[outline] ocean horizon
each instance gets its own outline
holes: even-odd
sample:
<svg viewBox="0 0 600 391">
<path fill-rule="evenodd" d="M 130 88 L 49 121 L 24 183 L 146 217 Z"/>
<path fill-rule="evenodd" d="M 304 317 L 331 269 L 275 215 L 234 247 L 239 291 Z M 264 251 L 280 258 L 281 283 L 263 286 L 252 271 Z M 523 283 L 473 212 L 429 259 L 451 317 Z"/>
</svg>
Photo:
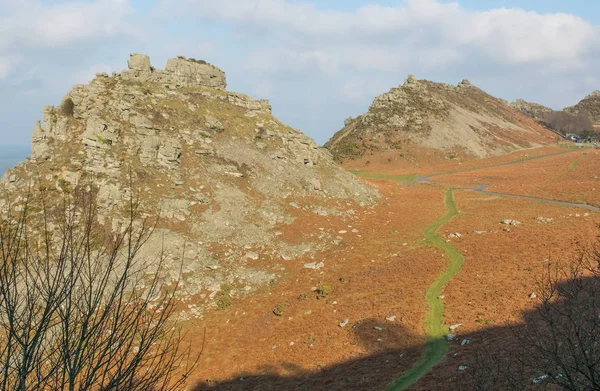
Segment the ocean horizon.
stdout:
<svg viewBox="0 0 600 391">
<path fill-rule="evenodd" d="M 25 145 L 23 146 L 0 146 L 0 177 L 4 174 L 5 170 L 14 167 L 19 163 L 26 159 L 31 153 L 30 146 Z"/>
</svg>

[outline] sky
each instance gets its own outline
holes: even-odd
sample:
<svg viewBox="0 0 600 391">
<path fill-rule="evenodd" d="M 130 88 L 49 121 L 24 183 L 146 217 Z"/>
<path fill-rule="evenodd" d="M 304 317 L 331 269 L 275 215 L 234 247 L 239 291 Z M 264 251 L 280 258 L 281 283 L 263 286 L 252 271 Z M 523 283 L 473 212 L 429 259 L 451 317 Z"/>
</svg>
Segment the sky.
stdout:
<svg viewBox="0 0 600 391">
<path fill-rule="evenodd" d="M 465 78 L 492 95 L 511 101 L 520 98 L 560 109 L 574 104 L 592 91 L 600 89 L 600 2 L 587 0 L 464 0 L 456 1 L 434 0 L 96 0 L 0 0 L 0 146 L 29 145 L 36 120 L 41 119 L 43 105 L 57 105 L 74 84 L 87 83 L 98 72 L 119 72 L 126 68 L 129 53 L 146 53 L 156 68 L 163 68 L 168 58 L 182 55 L 208 61 L 227 72 L 228 89 L 271 101 L 275 116 L 292 127 L 300 129 L 323 145 L 343 125 L 344 119 L 364 114 L 376 96 L 403 83 L 409 73 L 419 78 L 454 84 Z"/>
</svg>

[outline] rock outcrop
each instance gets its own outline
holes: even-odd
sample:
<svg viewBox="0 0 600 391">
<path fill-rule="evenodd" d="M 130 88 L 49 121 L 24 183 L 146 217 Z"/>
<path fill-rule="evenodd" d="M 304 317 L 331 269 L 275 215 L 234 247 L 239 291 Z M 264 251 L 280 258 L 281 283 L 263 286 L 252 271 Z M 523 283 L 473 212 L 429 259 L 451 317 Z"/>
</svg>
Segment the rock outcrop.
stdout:
<svg viewBox="0 0 600 391">
<path fill-rule="evenodd" d="M 517 110 L 527 116 L 537 121 L 542 121 L 549 114 L 553 112 L 552 109 L 542 105 L 536 103 L 528 102 L 522 99 L 517 99 L 516 101 L 511 103 L 510 105 Z"/>
<path fill-rule="evenodd" d="M 504 101 L 487 94 L 465 79 L 456 86 L 416 79 L 412 74 L 403 85 L 375 98 L 367 113 L 354 119 L 346 120 L 345 126 L 325 145 L 339 161 L 358 158 L 381 152 L 398 152 L 400 157 L 410 153 L 411 149 L 416 146 L 435 150 L 450 154 L 461 154 L 479 157 L 501 154 L 520 149 L 549 143 L 555 140 L 555 135 L 532 121 L 513 109 Z"/>
<path fill-rule="evenodd" d="M 377 197 L 377 192 L 337 166 L 330 153 L 299 131 L 288 127 L 272 116 L 269 101 L 254 99 L 246 95 L 227 91 L 225 73 L 206 62 L 181 57 L 169 60 L 164 70 L 155 69 L 146 55 L 132 54 L 128 62 L 129 70 L 111 75 L 100 73 L 87 85 L 75 85 L 58 107 L 47 106 L 33 132 L 31 157 L 17 167 L 8 171 L 0 184 L 1 198 L 0 211 L 4 217 L 8 207 L 17 208 L 27 189 L 40 186 L 61 193 L 90 183 L 98 190 L 99 222 L 110 230 L 119 231 L 125 218 L 123 205 L 135 191 L 147 215 L 160 217 L 158 229 L 164 240 L 167 256 L 165 278 L 175 278 L 179 270 L 178 260 L 184 247 L 184 294 L 205 296 L 207 304 L 224 283 L 235 286 L 234 292 L 246 292 L 275 278 L 276 272 L 248 266 L 247 252 L 259 253 L 263 259 L 292 262 L 297 256 L 309 257 L 321 249 L 334 245 L 335 239 L 329 234 L 306 234 L 302 244 L 288 241 L 282 233 L 303 216 L 317 219 L 324 215 L 348 218 L 358 209 L 371 205 Z M 158 252 L 160 241 L 150 243 L 149 253 Z"/>
</svg>

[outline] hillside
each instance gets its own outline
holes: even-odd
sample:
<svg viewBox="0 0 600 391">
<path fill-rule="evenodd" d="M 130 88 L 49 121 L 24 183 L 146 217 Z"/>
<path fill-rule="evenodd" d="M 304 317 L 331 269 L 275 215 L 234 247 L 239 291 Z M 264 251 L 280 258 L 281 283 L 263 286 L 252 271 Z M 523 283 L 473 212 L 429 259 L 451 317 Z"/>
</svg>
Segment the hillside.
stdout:
<svg viewBox="0 0 600 391">
<path fill-rule="evenodd" d="M 532 102 L 528 102 L 522 99 L 518 99 L 514 102 L 509 105 L 522 113 L 527 116 L 537 121 L 543 121 L 547 115 L 554 111 L 550 108 L 537 103 Z"/>
<path fill-rule="evenodd" d="M 549 108 L 539 104 L 529 102 L 519 99 L 510 105 L 525 115 L 531 118 L 539 124 L 562 135 L 573 134 L 577 134 L 585 136 L 594 130 L 598 125 L 594 123 L 594 119 L 588 114 L 596 109 L 600 114 L 600 100 L 592 94 L 583 100 L 576 106 L 560 111 L 555 111 Z"/>
<path fill-rule="evenodd" d="M 183 295 L 199 295 L 209 305 L 224 283 L 231 287 L 232 295 L 244 294 L 272 281 L 286 267 L 280 266 L 275 270 L 261 270 L 260 260 L 268 258 L 290 263 L 299 256 L 308 257 L 339 242 L 329 233 L 304 232 L 296 221 L 308 218 L 318 221 L 323 216 L 334 216 L 342 220 L 359 209 L 371 205 L 377 197 L 377 192 L 337 166 L 328 151 L 318 147 L 312 139 L 282 123 L 273 116 L 269 102 L 226 90 L 225 72 L 204 62 L 181 57 L 169 60 L 164 70 L 155 70 L 147 56 L 136 54 L 129 59 L 129 69 L 113 75 L 99 74 L 87 85 L 75 85 L 58 107 L 44 107 L 43 122 L 38 121 L 32 136 L 32 156 L 15 168 L 7 171 L 0 183 L 0 212 L 6 217 L 9 207 L 18 208 L 29 188 L 46 188 L 59 195 L 91 184 L 96 189 L 99 207 L 98 219 L 108 230 L 117 231 L 126 217 L 124 207 L 132 192 L 138 195 L 147 216 L 160 216 L 158 233 L 164 240 L 167 267 L 165 278 L 175 279 L 178 275 L 180 257 L 184 254 L 183 272 L 185 276 Z M 154 240 L 143 247 L 144 255 L 152 256 L 162 250 L 161 240 Z M 296 237 L 286 232 L 299 232 Z"/>
<path fill-rule="evenodd" d="M 600 91 L 595 91 L 587 96 L 575 105 L 574 106 L 565 108 L 564 111 L 576 115 L 584 115 L 589 117 L 592 121 L 595 128 L 600 131 Z"/>
<path fill-rule="evenodd" d="M 388 151 L 391 157 L 409 158 L 417 153 L 415 148 L 424 148 L 435 151 L 445 158 L 461 156 L 484 157 L 555 142 L 555 135 L 515 110 L 503 101 L 488 94 L 464 80 L 456 86 L 416 79 L 410 75 L 403 85 L 375 98 L 367 113 L 356 118 L 347 120 L 344 128 L 339 131 L 325 145 L 339 162 Z"/>
</svg>

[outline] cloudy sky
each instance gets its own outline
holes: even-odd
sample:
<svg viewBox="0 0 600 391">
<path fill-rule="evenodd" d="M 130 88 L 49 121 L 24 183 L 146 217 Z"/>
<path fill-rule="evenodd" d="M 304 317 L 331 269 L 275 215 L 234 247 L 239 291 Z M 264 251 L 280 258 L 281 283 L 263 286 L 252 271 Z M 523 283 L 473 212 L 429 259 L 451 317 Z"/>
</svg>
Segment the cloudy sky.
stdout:
<svg viewBox="0 0 600 391">
<path fill-rule="evenodd" d="M 129 52 L 149 53 L 155 67 L 162 68 L 168 58 L 180 55 L 207 60 L 226 71 L 230 90 L 270 99 L 277 117 L 323 143 L 342 126 L 345 118 L 364 113 L 375 96 L 403 83 L 407 75 L 454 84 L 465 78 L 492 94 L 508 100 L 522 98 L 558 109 L 575 103 L 589 93 L 600 88 L 600 1 L 582 0 L 463 0 L 457 1 L 427 0 L 69 0 L 0 0 L 0 145 L 27 145 L 36 119 L 40 119 L 43 105 L 58 104 L 74 83 L 86 83 L 97 72 L 119 71 L 125 68 Z"/>
</svg>

